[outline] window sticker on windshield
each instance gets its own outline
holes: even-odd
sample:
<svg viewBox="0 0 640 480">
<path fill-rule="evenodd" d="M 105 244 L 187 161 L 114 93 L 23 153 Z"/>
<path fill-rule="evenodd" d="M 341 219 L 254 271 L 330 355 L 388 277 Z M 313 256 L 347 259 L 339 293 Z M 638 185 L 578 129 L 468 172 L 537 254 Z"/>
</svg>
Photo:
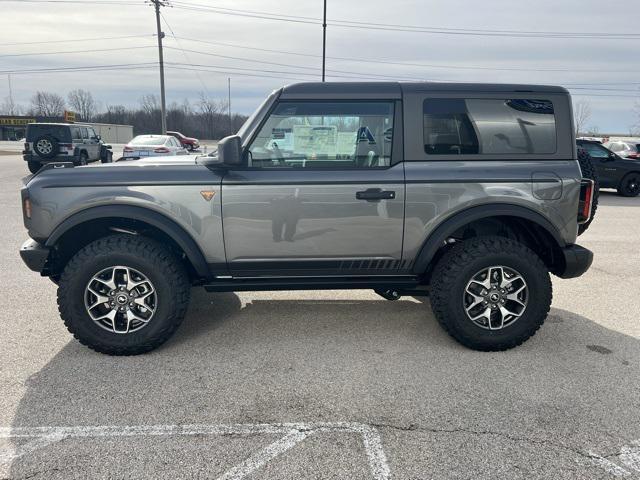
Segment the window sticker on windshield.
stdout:
<svg viewBox="0 0 640 480">
<path fill-rule="evenodd" d="M 297 125 L 293 127 L 294 147 L 294 152 L 302 154 L 316 154 L 335 155 L 337 144 L 337 126 L 319 126 Z"/>
</svg>

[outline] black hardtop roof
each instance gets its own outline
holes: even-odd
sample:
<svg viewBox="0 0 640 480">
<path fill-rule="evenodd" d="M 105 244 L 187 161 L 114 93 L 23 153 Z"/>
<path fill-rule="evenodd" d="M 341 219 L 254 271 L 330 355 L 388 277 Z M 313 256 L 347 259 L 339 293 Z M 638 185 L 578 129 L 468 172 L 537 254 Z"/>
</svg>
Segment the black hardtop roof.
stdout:
<svg viewBox="0 0 640 480">
<path fill-rule="evenodd" d="M 399 98 L 402 92 L 471 92 L 494 93 L 546 93 L 565 94 L 569 93 L 565 88 L 558 86 L 519 84 L 473 83 L 418 82 L 306 82 L 286 85 L 281 92 L 285 96 L 296 96 L 320 94 L 321 95 L 333 94 L 340 95 L 388 95 Z"/>
</svg>

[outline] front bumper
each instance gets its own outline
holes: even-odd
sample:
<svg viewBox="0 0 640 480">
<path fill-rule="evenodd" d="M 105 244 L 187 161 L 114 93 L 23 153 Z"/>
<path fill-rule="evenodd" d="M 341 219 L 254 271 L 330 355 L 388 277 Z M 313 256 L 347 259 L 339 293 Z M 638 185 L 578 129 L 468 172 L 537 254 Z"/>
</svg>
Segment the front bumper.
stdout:
<svg viewBox="0 0 640 480">
<path fill-rule="evenodd" d="M 23 243 L 20 249 L 20 256 L 29 269 L 38 272 L 43 273 L 47 261 L 50 253 L 50 248 L 43 245 L 32 239 L 29 239 Z"/>
<path fill-rule="evenodd" d="M 563 266 L 559 271 L 555 272 L 558 277 L 566 279 L 578 277 L 585 273 L 591 266 L 593 259 L 593 252 L 579 245 L 571 245 L 562 249 L 563 259 Z"/>
</svg>

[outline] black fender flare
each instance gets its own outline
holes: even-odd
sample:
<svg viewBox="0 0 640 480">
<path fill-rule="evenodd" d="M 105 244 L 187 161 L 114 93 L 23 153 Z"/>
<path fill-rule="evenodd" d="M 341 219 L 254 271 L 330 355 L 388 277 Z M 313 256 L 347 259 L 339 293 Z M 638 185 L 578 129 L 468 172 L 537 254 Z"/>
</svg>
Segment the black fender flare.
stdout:
<svg viewBox="0 0 640 480">
<path fill-rule="evenodd" d="M 474 221 L 486 218 L 502 216 L 516 217 L 533 222 L 547 231 L 555 241 L 559 248 L 564 248 L 566 244 L 557 228 L 547 219 L 539 213 L 526 207 L 510 204 L 487 204 L 469 208 L 457 213 L 441 222 L 427 238 L 424 242 L 413 266 L 413 274 L 423 274 L 427 269 L 434 256 L 448 238 L 457 230 Z"/>
<path fill-rule="evenodd" d="M 72 228 L 90 220 L 112 217 L 129 219 L 144 222 L 160 230 L 168 236 L 182 249 L 198 275 L 207 278 L 211 275 L 203 253 L 191 235 L 173 220 L 162 214 L 148 208 L 130 205 L 108 205 L 91 207 L 76 213 L 67 218 L 56 227 L 46 241 L 45 246 L 53 248 L 62 235 Z"/>
</svg>

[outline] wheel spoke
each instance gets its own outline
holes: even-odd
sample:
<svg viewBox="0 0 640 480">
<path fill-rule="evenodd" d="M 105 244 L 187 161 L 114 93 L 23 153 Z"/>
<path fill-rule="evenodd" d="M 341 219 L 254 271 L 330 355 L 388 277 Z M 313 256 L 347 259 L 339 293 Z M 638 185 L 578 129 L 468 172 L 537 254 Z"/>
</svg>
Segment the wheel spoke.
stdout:
<svg viewBox="0 0 640 480">
<path fill-rule="evenodd" d="M 507 300 L 512 301 L 517 303 L 523 307 L 526 307 L 526 303 L 519 299 L 516 293 L 511 293 L 513 294 L 508 294 L 506 297 Z"/>
<path fill-rule="evenodd" d="M 150 320 L 146 319 L 135 314 L 136 313 L 132 310 L 128 310 L 126 316 L 127 314 L 127 319 L 129 324 L 132 320 L 137 320 L 141 322 L 146 323 Z"/>
<path fill-rule="evenodd" d="M 465 307 L 465 308 L 468 314 L 473 308 L 482 303 L 484 301 L 484 297 L 476 295 L 472 293 L 467 290 L 468 294 L 473 297 L 473 301 L 469 306 Z"/>
<path fill-rule="evenodd" d="M 524 282 L 523 278 L 519 275 L 515 275 L 507 279 L 504 275 L 503 280 L 500 285 L 501 288 L 507 288 L 513 285 L 513 283 L 519 280 L 523 282 L 522 288 L 524 288 Z"/>
<path fill-rule="evenodd" d="M 492 308 L 488 307 L 486 309 L 479 314 L 470 319 L 474 321 L 482 318 L 486 318 L 490 326 L 491 309 Z"/>
</svg>

